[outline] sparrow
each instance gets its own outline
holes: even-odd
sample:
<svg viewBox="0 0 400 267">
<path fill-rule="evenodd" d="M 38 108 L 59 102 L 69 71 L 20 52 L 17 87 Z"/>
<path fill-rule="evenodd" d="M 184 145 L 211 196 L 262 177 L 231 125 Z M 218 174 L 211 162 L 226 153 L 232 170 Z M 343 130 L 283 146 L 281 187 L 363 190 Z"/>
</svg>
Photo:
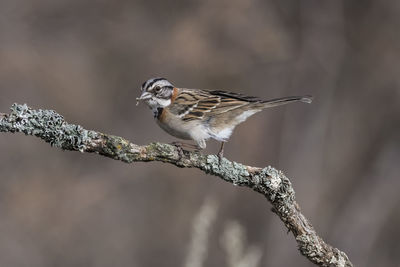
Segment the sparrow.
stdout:
<svg viewBox="0 0 400 267">
<path fill-rule="evenodd" d="M 227 142 L 236 126 L 254 114 L 268 108 L 282 105 L 298 101 L 308 103 L 312 102 L 312 96 L 293 96 L 264 100 L 257 97 L 219 90 L 192 89 L 180 88 L 176 87 L 165 78 L 151 78 L 142 84 L 140 97 L 136 98 L 138 105 L 140 100 L 145 102 L 152 111 L 157 124 L 168 133 L 173 136 L 182 139 L 195 141 L 199 149 L 206 149 L 206 140 L 211 138 L 221 142 L 221 146 L 217 156 L 222 159 L 225 141 Z"/>
</svg>

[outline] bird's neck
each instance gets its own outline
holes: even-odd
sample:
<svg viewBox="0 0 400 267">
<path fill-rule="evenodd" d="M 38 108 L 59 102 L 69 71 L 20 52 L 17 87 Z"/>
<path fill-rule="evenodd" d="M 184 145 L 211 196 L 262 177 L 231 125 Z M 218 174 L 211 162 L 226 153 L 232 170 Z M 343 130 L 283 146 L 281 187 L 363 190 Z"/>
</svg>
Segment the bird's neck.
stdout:
<svg viewBox="0 0 400 267">
<path fill-rule="evenodd" d="M 153 109 L 153 112 L 154 118 L 160 119 L 160 117 L 163 111 L 163 108 L 162 107 L 158 107 L 158 108 Z"/>
</svg>

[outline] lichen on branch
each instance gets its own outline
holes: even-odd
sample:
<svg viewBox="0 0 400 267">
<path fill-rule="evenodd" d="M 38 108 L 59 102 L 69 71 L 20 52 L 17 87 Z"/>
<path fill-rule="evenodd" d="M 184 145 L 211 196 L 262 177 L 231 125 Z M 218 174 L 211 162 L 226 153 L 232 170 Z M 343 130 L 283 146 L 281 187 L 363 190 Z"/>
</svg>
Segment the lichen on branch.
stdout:
<svg viewBox="0 0 400 267">
<path fill-rule="evenodd" d="M 20 132 L 38 137 L 56 147 L 66 150 L 95 153 L 117 160 L 129 163 L 140 161 L 144 162 L 157 161 L 169 163 L 181 168 L 197 168 L 208 174 L 217 176 L 230 183 L 235 185 L 248 187 L 265 196 L 273 206 L 272 211 L 276 213 L 288 229 L 294 234 L 300 253 L 319 266 L 353 266 L 345 253 L 325 243 L 317 234 L 310 222 L 301 212 L 299 206 L 295 200 L 295 193 L 290 181 L 281 171 L 269 166 L 264 168 L 252 167 L 223 158 L 221 160 L 215 155 L 205 155 L 199 152 L 187 151 L 174 145 L 155 142 L 144 146 L 137 145 L 121 137 L 84 129 L 83 126 L 67 123 L 62 116 L 53 110 L 32 109 L 25 104 L 13 104 L 9 114 L 0 114 L 0 132 L 8 132 L 13 133 Z"/>
<path fill-rule="evenodd" d="M 34 110 L 30 108 L 25 104 L 21 105 L 13 104 L 11 108 L 11 114 L 5 115 L 1 122 L 0 127 L 0 132 L 21 132 L 27 135 L 31 135 L 39 137 L 53 146 L 69 150 L 85 151 L 86 148 L 85 143 L 93 137 L 88 135 L 90 135 L 90 131 L 84 129 L 79 125 L 70 124 L 66 123 L 63 117 L 53 110 L 41 110 L 43 109 Z"/>
</svg>

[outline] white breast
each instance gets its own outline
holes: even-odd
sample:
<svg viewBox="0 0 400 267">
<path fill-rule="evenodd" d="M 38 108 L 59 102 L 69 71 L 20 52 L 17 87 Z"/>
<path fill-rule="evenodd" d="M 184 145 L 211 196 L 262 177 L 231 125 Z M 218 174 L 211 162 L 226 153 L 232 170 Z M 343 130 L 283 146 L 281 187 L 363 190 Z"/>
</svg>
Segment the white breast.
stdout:
<svg viewBox="0 0 400 267">
<path fill-rule="evenodd" d="M 235 123 L 232 124 L 232 126 L 217 130 L 215 128 L 213 131 L 209 128 L 204 126 L 202 122 L 198 120 L 186 121 L 182 121 L 181 117 L 172 115 L 166 116 L 163 122 L 156 120 L 159 126 L 171 135 L 181 139 L 189 140 L 193 140 L 199 144 L 203 148 L 205 148 L 205 140 L 211 138 L 215 139 L 219 141 L 227 141 L 230 137 L 236 125 L 246 120 L 250 116 L 259 111 L 257 110 L 250 110 L 244 112 L 235 118 Z"/>
<path fill-rule="evenodd" d="M 181 139 L 192 140 L 197 142 L 201 140 L 205 140 L 210 138 L 211 136 L 205 127 L 198 121 L 192 121 L 186 122 L 182 121 L 179 117 L 172 116 L 168 116 L 167 120 L 163 122 L 156 120 L 159 126 L 163 129 L 168 133 L 172 135 Z"/>
</svg>

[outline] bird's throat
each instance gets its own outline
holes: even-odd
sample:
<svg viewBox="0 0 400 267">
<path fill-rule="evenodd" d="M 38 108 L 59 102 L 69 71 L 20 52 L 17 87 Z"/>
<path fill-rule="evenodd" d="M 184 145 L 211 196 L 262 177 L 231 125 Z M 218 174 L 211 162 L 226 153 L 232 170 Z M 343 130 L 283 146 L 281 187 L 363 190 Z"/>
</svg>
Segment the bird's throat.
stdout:
<svg viewBox="0 0 400 267">
<path fill-rule="evenodd" d="M 163 110 L 164 108 L 159 107 L 153 110 L 154 119 L 155 118 L 160 119 L 163 112 Z"/>
</svg>

